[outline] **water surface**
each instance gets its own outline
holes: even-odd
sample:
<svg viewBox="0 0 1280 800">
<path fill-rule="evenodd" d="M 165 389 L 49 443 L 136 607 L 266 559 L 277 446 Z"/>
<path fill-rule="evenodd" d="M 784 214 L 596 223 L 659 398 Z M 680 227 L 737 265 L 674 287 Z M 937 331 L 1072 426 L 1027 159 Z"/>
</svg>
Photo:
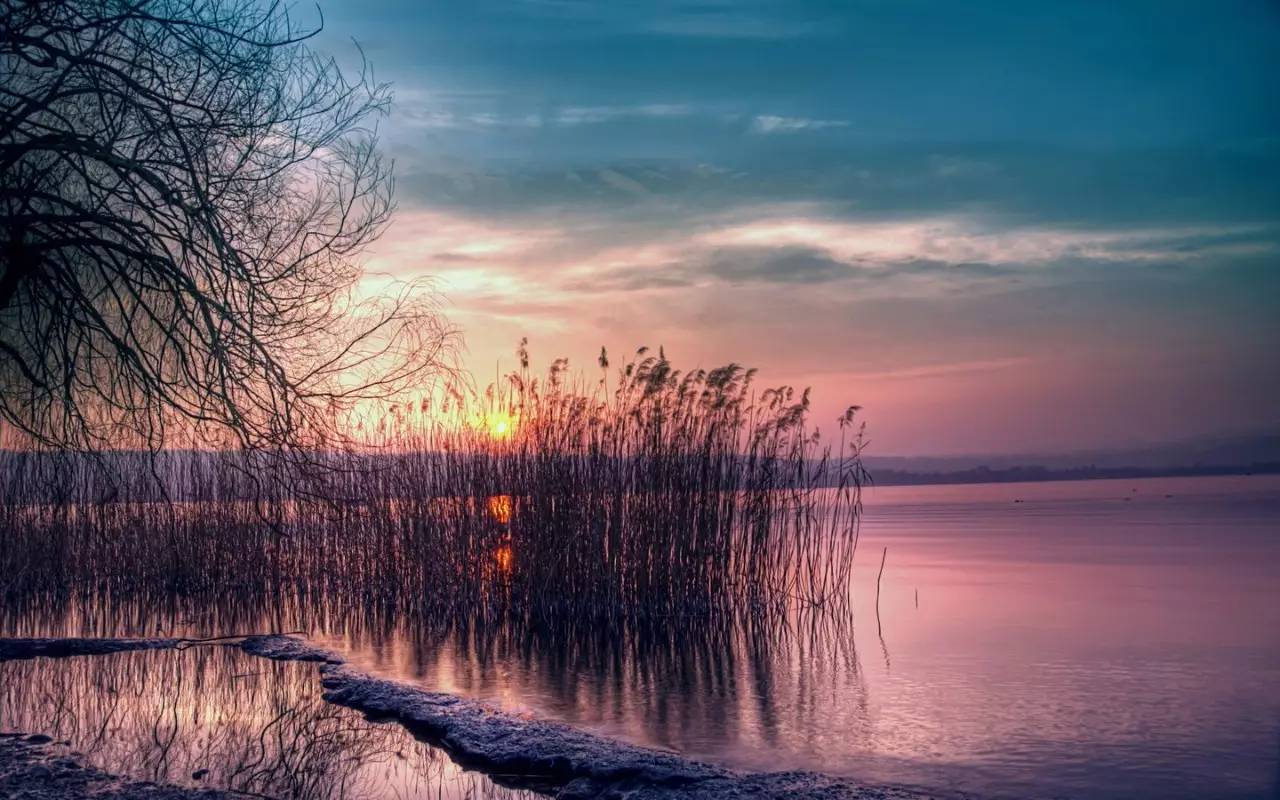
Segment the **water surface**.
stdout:
<svg viewBox="0 0 1280 800">
<path fill-rule="evenodd" d="M 56 739 L 55 747 L 81 754 L 91 765 L 132 779 L 227 790 L 251 796 L 318 800 L 404 798 L 434 798 L 438 800 L 531 800 L 539 795 L 500 787 L 481 774 L 463 771 L 442 752 L 416 740 L 398 725 L 372 723 L 353 710 L 323 702 L 315 664 L 268 661 L 229 647 L 200 647 L 183 650 L 138 651 L 99 656 L 0 662 L 0 732 L 40 732 Z"/>
<path fill-rule="evenodd" d="M 754 631 L 661 639 L 629 647 L 592 646 L 589 633 L 555 647 L 530 636 L 486 640 L 484 648 L 463 637 L 429 646 L 405 636 L 364 649 L 357 663 L 440 687 L 748 769 L 809 769 L 880 782 L 963 789 L 985 794 L 1103 798 L 1154 797 L 1280 797 L 1280 478 L 1257 477 L 879 488 L 870 491 L 860 545 L 853 629 L 797 626 L 787 635 Z M 885 561 L 877 616 L 876 579 L 882 555 Z"/>
<path fill-rule="evenodd" d="M 326 645 L 344 651 L 357 667 L 568 722 L 631 741 L 674 748 L 693 756 L 752 770 L 809 769 L 875 782 L 964 790 L 984 795 L 1097 798 L 1247 798 L 1280 797 L 1280 477 L 1253 477 L 876 488 L 867 493 L 851 621 L 795 619 L 787 627 L 680 623 L 622 630 L 481 624 L 344 606 L 339 599 L 265 607 L 228 596 L 215 603 L 92 601 L 7 613 L 2 625 L 12 633 L 124 635 L 302 629 Z M 878 600 L 876 586 L 882 555 L 886 560 Z"/>
</svg>

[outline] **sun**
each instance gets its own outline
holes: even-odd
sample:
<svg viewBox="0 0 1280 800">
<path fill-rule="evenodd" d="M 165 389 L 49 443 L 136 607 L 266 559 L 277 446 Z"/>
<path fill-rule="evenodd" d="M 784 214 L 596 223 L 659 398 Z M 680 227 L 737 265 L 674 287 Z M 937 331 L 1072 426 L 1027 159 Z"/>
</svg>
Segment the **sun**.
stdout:
<svg viewBox="0 0 1280 800">
<path fill-rule="evenodd" d="M 486 417 L 485 423 L 488 435 L 494 440 L 503 440 L 511 437 L 515 428 L 515 421 L 507 411 L 496 411 Z"/>
</svg>

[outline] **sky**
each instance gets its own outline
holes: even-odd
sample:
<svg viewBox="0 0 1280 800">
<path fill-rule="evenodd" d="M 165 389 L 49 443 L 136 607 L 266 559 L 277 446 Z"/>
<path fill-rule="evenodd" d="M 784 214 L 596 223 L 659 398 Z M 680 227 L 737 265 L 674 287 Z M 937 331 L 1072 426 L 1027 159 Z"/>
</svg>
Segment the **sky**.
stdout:
<svg viewBox="0 0 1280 800">
<path fill-rule="evenodd" d="M 739 362 L 760 368 L 760 385 L 813 386 L 815 423 L 827 427 L 848 404 L 862 404 L 873 454 L 1064 452 L 1280 430 L 1280 4 L 1273 2 L 996 2 L 681 0 L 586 2 L 575 0 L 321 0 L 326 25 L 317 46 L 350 60 L 354 39 L 397 98 L 379 132 L 396 163 L 398 212 L 368 259 L 367 292 L 394 280 L 434 275 L 465 341 L 465 363 L 484 381 L 515 366 L 514 346 L 527 336 L 536 364 L 561 356 L 591 375 L 602 345 L 617 365 L 639 345 L 662 346 L 678 368 Z"/>
</svg>

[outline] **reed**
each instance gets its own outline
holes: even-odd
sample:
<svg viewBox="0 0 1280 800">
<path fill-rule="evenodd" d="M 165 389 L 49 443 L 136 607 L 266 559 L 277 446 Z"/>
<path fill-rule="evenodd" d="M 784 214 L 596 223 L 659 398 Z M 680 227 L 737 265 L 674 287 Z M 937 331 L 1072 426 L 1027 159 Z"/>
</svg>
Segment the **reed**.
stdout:
<svg viewBox="0 0 1280 800">
<path fill-rule="evenodd" d="M 854 407 L 837 421 L 835 439 L 823 439 L 810 423 L 809 392 L 756 386 L 755 372 L 733 364 L 713 370 L 677 371 L 665 356 L 644 350 L 612 374 L 602 351 L 599 378 L 571 375 L 563 360 L 535 377 L 522 344 L 519 369 L 478 394 L 447 388 L 352 423 L 353 437 L 341 446 L 291 453 L 178 450 L 85 455 L 17 450 L 4 451 L 0 591 L 13 597 L 32 592 L 285 594 L 384 608 L 541 619 L 654 619 L 725 614 L 771 615 L 794 608 L 837 608 L 847 603 L 865 477 Z"/>
</svg>

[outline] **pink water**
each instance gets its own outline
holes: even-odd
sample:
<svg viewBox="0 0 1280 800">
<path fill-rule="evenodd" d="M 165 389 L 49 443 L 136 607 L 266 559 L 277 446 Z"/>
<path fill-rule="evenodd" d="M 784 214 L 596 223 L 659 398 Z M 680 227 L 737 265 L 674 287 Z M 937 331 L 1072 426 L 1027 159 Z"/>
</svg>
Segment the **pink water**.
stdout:
<svg viewBox="0 0 1280 800">
<path fill-rule="evenodd" d="M 868 494 L 855 591 L 856 625 L 852 635 L 800 631 L 781 643 L 738 636 L 727 642 L 603 648 L 589 638 L 552 644 L 534 635 L 480 645 L 454 637 L 428 643 L 403 633 L 376 643 L 342 642 L 369 668 L 620 736 L 748 769 L 812 769 L 880 782 L 966 790 L 1000 796 L 1215 798 L 1280 797 L 1280 476 L 874 488 Z M 877 625 L 875 577 L 887 546 Z"/>
</svg>

